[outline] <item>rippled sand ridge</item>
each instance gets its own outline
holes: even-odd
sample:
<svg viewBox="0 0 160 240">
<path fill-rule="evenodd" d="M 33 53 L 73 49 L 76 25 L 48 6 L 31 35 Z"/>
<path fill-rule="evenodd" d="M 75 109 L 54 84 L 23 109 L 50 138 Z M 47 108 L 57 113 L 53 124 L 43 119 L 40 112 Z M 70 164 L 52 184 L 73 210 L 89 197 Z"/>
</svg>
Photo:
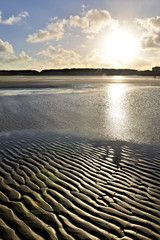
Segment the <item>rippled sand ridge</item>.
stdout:
<svg viewBox="0 0 160 240">
<path fill-rule="evenodd" d="M 8 135 L 4 135 L 0 137 L 0 239 L 6 240 L 33 239 L 37 240 L 64 239 L 68 240 L 79 239 L 89 239 L 93 240 L 100 239 L 122 239 L 126 240 L 135 239 L 141 239 L 145 240 L 149 239 L 160 240 L 160 150 L 157 146 L 152 146 L 133 144 L 122 142 L 111 142 L 99 141 L 60 135 L 49 132 L 36 132 L 27 133 L 22 131 Z"/>
</svg>

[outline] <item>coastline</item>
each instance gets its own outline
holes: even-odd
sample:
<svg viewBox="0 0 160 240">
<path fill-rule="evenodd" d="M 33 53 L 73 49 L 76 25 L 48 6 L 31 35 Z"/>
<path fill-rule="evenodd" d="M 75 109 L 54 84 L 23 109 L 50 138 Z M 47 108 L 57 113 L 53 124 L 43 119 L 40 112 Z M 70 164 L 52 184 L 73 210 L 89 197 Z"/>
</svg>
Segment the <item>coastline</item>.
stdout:
<svg viewBox="0 0 160 240">
<path fill-rule="evenodd" d="M 159 76 L 155 77 L 151 76 L 139 76 L 135 75 L 131 76 L 117 76 L 119 75 L 111 76 L 87 76 L 89 75 L 80 76 L 76 75 L 72 76 L 54 76 L 44 75 L 36 76 L 30 75 L 32 76 L 24 75 L 14 75 L 10 76 L 4 75 L 5 76 L 0 76 L 0 88 L 45 88 L 68 87 L 72 85 L 79 84 L 98 84 L 111 83 L 138 84 L 155 84 L 159 85 L 160 83 L 160 78 Z"/>
</svg>

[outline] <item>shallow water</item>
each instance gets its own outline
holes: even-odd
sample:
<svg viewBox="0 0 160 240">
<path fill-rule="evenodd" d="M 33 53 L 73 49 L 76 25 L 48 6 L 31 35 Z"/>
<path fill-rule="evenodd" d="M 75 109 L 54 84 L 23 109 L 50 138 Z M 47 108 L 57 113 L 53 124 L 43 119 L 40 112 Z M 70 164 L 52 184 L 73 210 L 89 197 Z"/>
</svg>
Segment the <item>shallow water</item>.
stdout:
<svg viewBox="0 0 160 240">
<path fill-rule="evenodd" d="M 160 118 L 160 85 L 151 83 L 151 80 L 145 84 L 143 78 L 141 83 L 123 83 L 127 80 L 122 78 L 120 83 L 103 83 L 98 79 L 96 83 L 90 83 L 84 84 L 84 78 L 81 83 L 65 86 L 58 86 L 51 88 L 35 88 L 1 89 L 0 92 L 0 132 L 6 132 L 10 131 L 31 129 L 35 130 L 50 130 L 66 134 L 70 134 L 78 136 L 85 136 L 91 138 L 95 138 L 109 140 L 118 140 L 131 141 L 137 143 L 160 144 L 160 126 L 159 122 Z M 76 79 L 72 79 L 74 84 L 74 81 L 76 83 Z"/>
</svg>

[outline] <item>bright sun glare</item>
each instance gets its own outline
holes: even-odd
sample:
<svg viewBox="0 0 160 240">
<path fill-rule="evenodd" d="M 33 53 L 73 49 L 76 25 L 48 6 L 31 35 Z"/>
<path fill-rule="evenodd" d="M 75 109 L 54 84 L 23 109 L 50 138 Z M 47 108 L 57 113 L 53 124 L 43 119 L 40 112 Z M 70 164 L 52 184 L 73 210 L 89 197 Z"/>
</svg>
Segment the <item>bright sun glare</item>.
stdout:
<svg viewBox="0 0 160 240">
<path fill-rule="evenodd" d="M 117 30 L 108 37 L 106 44 L 106 57 L 116 62 L 123 63 L 121 64 L 131 61 L 136 56 L 139 45 L 138 39 L 137 39 L 128 32 L 123 30 Z"/>
</svg>

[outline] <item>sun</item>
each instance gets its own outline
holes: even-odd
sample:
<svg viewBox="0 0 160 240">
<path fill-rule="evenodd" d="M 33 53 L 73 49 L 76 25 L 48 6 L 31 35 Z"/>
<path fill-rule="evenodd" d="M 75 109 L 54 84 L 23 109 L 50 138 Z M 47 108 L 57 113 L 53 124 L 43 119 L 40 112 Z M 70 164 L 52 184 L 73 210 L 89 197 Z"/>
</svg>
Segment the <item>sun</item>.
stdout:
<svg viewBox="0 0 160 240">
<path fill-rule="evenodd" d="M 112 32 L 108 38 L 105 44 L 105 54 L 107 58 L 108 59 L 112 61 L 112 62 L 124 64 L 125 63 L 132 61 L 133 59 L 137 54 L 138 49 L 139 47 L 139 43 L 138 38 L 135 37 L 135 36 L 128 32 L 124 30 L 117 30 L 113 32 Z"/>
</svg>

